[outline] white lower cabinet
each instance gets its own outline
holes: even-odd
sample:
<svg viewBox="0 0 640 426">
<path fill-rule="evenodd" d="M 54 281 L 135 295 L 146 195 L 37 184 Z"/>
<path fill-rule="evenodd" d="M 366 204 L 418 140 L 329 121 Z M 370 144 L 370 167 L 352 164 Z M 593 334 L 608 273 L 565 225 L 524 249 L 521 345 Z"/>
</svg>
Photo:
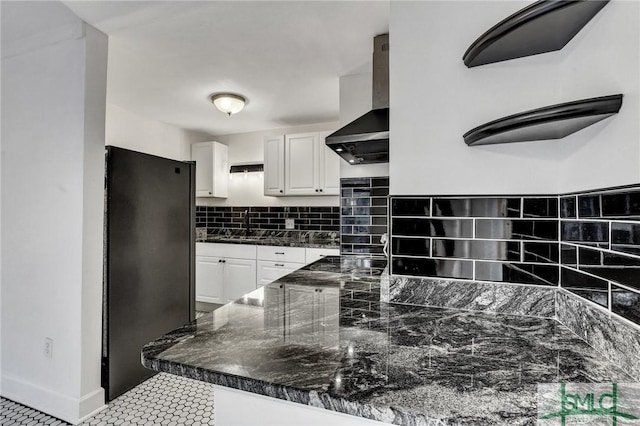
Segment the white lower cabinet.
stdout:
<svg viewBox="0 0 640 426">
<path fill-rule="evenodd" d="M 196 301 L 210 303 L 223 304 L 236 299 L 256 288 L 256 246 L 233 244 L 222 244 L 196 243 Z"/>
<path fill-rule="evenodd" d="M 227 303 L 224 294 L 224 280 L 222 259 L 217 257 L 203 256 L 196 256 L 196 300 L 202 302 L 220 304 Z"/>
<path fill-rule="evenodd" d="M 340 256 L 340 249 L 311 248 L 306 248 L 305 259 L 305 263 L 308 264 L 312 263 L 326 256 Z"/>
<path fill-rule="evenodd" d="M 306 265 L 306 249 L 301 247 L 260 246 L 257 247 L 257 257 L 258 261 L 257 268 L 257 284 L 264 286 Z"/>
<path fill-rule="evenodd" d="M 229 258 L 224 260 L 224 281 L 226 302 L 233 301 L 250 292 L 256 289 L 256 260 L 238 259 Z"/>
<path fill-rule="evenodd" d="M 294 271 L 325 256 L 339 255 L 339 249 L 327 249 L 273 246 L 261 246 L 237 244 L 209 243 L 196 243 L 196 300 L 202 302 L 221 304 L 233 301 L 254 290 L 259 286 L 264 286 Z"/>
<path fill-rule="evenodd" d="M 257 261 L 257 284 L 260 286 L 264 286 L 304 266 L 304 263 L 285 262 L 263 261 Z"/>
</svg>

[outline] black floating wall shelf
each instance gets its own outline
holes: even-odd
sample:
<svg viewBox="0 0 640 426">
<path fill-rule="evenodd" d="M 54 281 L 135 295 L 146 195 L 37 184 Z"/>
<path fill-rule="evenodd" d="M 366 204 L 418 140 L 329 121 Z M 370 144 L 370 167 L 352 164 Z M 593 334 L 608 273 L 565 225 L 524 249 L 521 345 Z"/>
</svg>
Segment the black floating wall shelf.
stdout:
<svg viewBox="0 0 640 426">
<path fill-rule="evenodd" d="M 249 164 L 245 164 L 233 165 L 230 168 L 230 173 L 255 172 L 260 172 L 264 171 L 264 164 L 260 163 L 253 163 Z"/>
<path fill-rule="evenodd" d="M 482 35 L 468 48 L 463 57 L 463 61 L 467 67 L 471 67 L 554 51 L 562 49 L 610 0 L 590 0 L 578 1 L 556 0 L 542 0 L 524 8 L 497 24 Z"/>
<path fill-rule="evenodd" d="M 623 94 L 586 99 L 549 106 L 524 112 L 502 118 L 482 125 L 471 130 L 463 135 L 465 143 L 470 146 L 540 140 L 559 139 L 591 125 L 616 113 L 621 109 Z"/>
</svg>

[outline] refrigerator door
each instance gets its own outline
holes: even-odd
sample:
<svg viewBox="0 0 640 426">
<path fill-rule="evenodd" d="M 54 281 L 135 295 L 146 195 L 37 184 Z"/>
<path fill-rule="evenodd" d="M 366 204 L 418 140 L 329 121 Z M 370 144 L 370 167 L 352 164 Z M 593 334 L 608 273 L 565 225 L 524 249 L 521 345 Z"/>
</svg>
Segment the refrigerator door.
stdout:
<svg viewBox="0 0 640 426">
<path fill-rule="evenodd" d="M 143 367 L 140 361 L 141 348 L 147 343 L 195 318 L 194 254 L 195 248 L 195 198 L 194 187 L 195 165 L 189 162 L 181 162 L 115 147 L 107 147 L 105 234 L 105 267 L 103 363 L 103 386 L 110 401 L 156 373 Z"/>
</svg>

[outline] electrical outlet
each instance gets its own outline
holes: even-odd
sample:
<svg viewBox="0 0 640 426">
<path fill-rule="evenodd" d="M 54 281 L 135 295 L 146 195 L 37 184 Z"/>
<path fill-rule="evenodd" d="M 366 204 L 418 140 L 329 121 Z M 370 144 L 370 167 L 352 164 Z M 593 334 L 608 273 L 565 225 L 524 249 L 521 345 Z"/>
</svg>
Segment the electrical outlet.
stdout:
<svg viewBox="0 0 640 426">
<path fill-rule="evenodd" d="M 295 227 L 295 220 L 293 219 L 285 219 L 285 229 L 294 229 Z"/>
<path fill-rule="evenodd" d="M 52 358 L 53 350 L 53 341 L 52 339 L 47 337 L 44 342 L 44 347 L 43 351 L 46 358 Z"/>
</svg>

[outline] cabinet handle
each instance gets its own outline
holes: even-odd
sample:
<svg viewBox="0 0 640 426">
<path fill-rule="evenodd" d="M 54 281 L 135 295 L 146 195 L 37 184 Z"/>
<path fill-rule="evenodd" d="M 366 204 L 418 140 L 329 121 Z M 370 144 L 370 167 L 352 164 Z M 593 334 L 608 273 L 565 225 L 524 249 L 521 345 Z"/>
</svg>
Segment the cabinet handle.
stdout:
<svg viewBox="0 0 640 426">
<path fill-rule="evenodd" d="M 276 255 L 283 255 L 286 253 L 282 252 L 275 252 Z"/>
<path fill-rule="evenodd" d="M 320 190 L 316 189 L 315 188 L 315 192 L 318 192 Z"/>
<path fill-rule="evenodd" d="M 212 193 L 213 192 L 209 191 L 209 194 L 212 195 Z"/>
<path fill-rule="evenodd" d="M 319 189 L 319 192 L 323 192 L 323 189 Z"/>
<path fill-rule="evenodd" d="M 222 260 L 222 263 L 226 263 L 226 260 Z"/>
<path fill-rule="evenodd" d="M 217 262 L 221 263 L 222 261 L 222 259 L 218 259 L 220 260 Z"/>
<path fill-rule="evenodd" d="M 283 190 L 279 190 L 280 193 L 283 193 Z"/>
<path fill-rule="evenodd" d="M 277 264 L 277 263 L 273 265 L 280 267 L 284 267 L 286 265 L 282 264 Z"/>
</svg>

